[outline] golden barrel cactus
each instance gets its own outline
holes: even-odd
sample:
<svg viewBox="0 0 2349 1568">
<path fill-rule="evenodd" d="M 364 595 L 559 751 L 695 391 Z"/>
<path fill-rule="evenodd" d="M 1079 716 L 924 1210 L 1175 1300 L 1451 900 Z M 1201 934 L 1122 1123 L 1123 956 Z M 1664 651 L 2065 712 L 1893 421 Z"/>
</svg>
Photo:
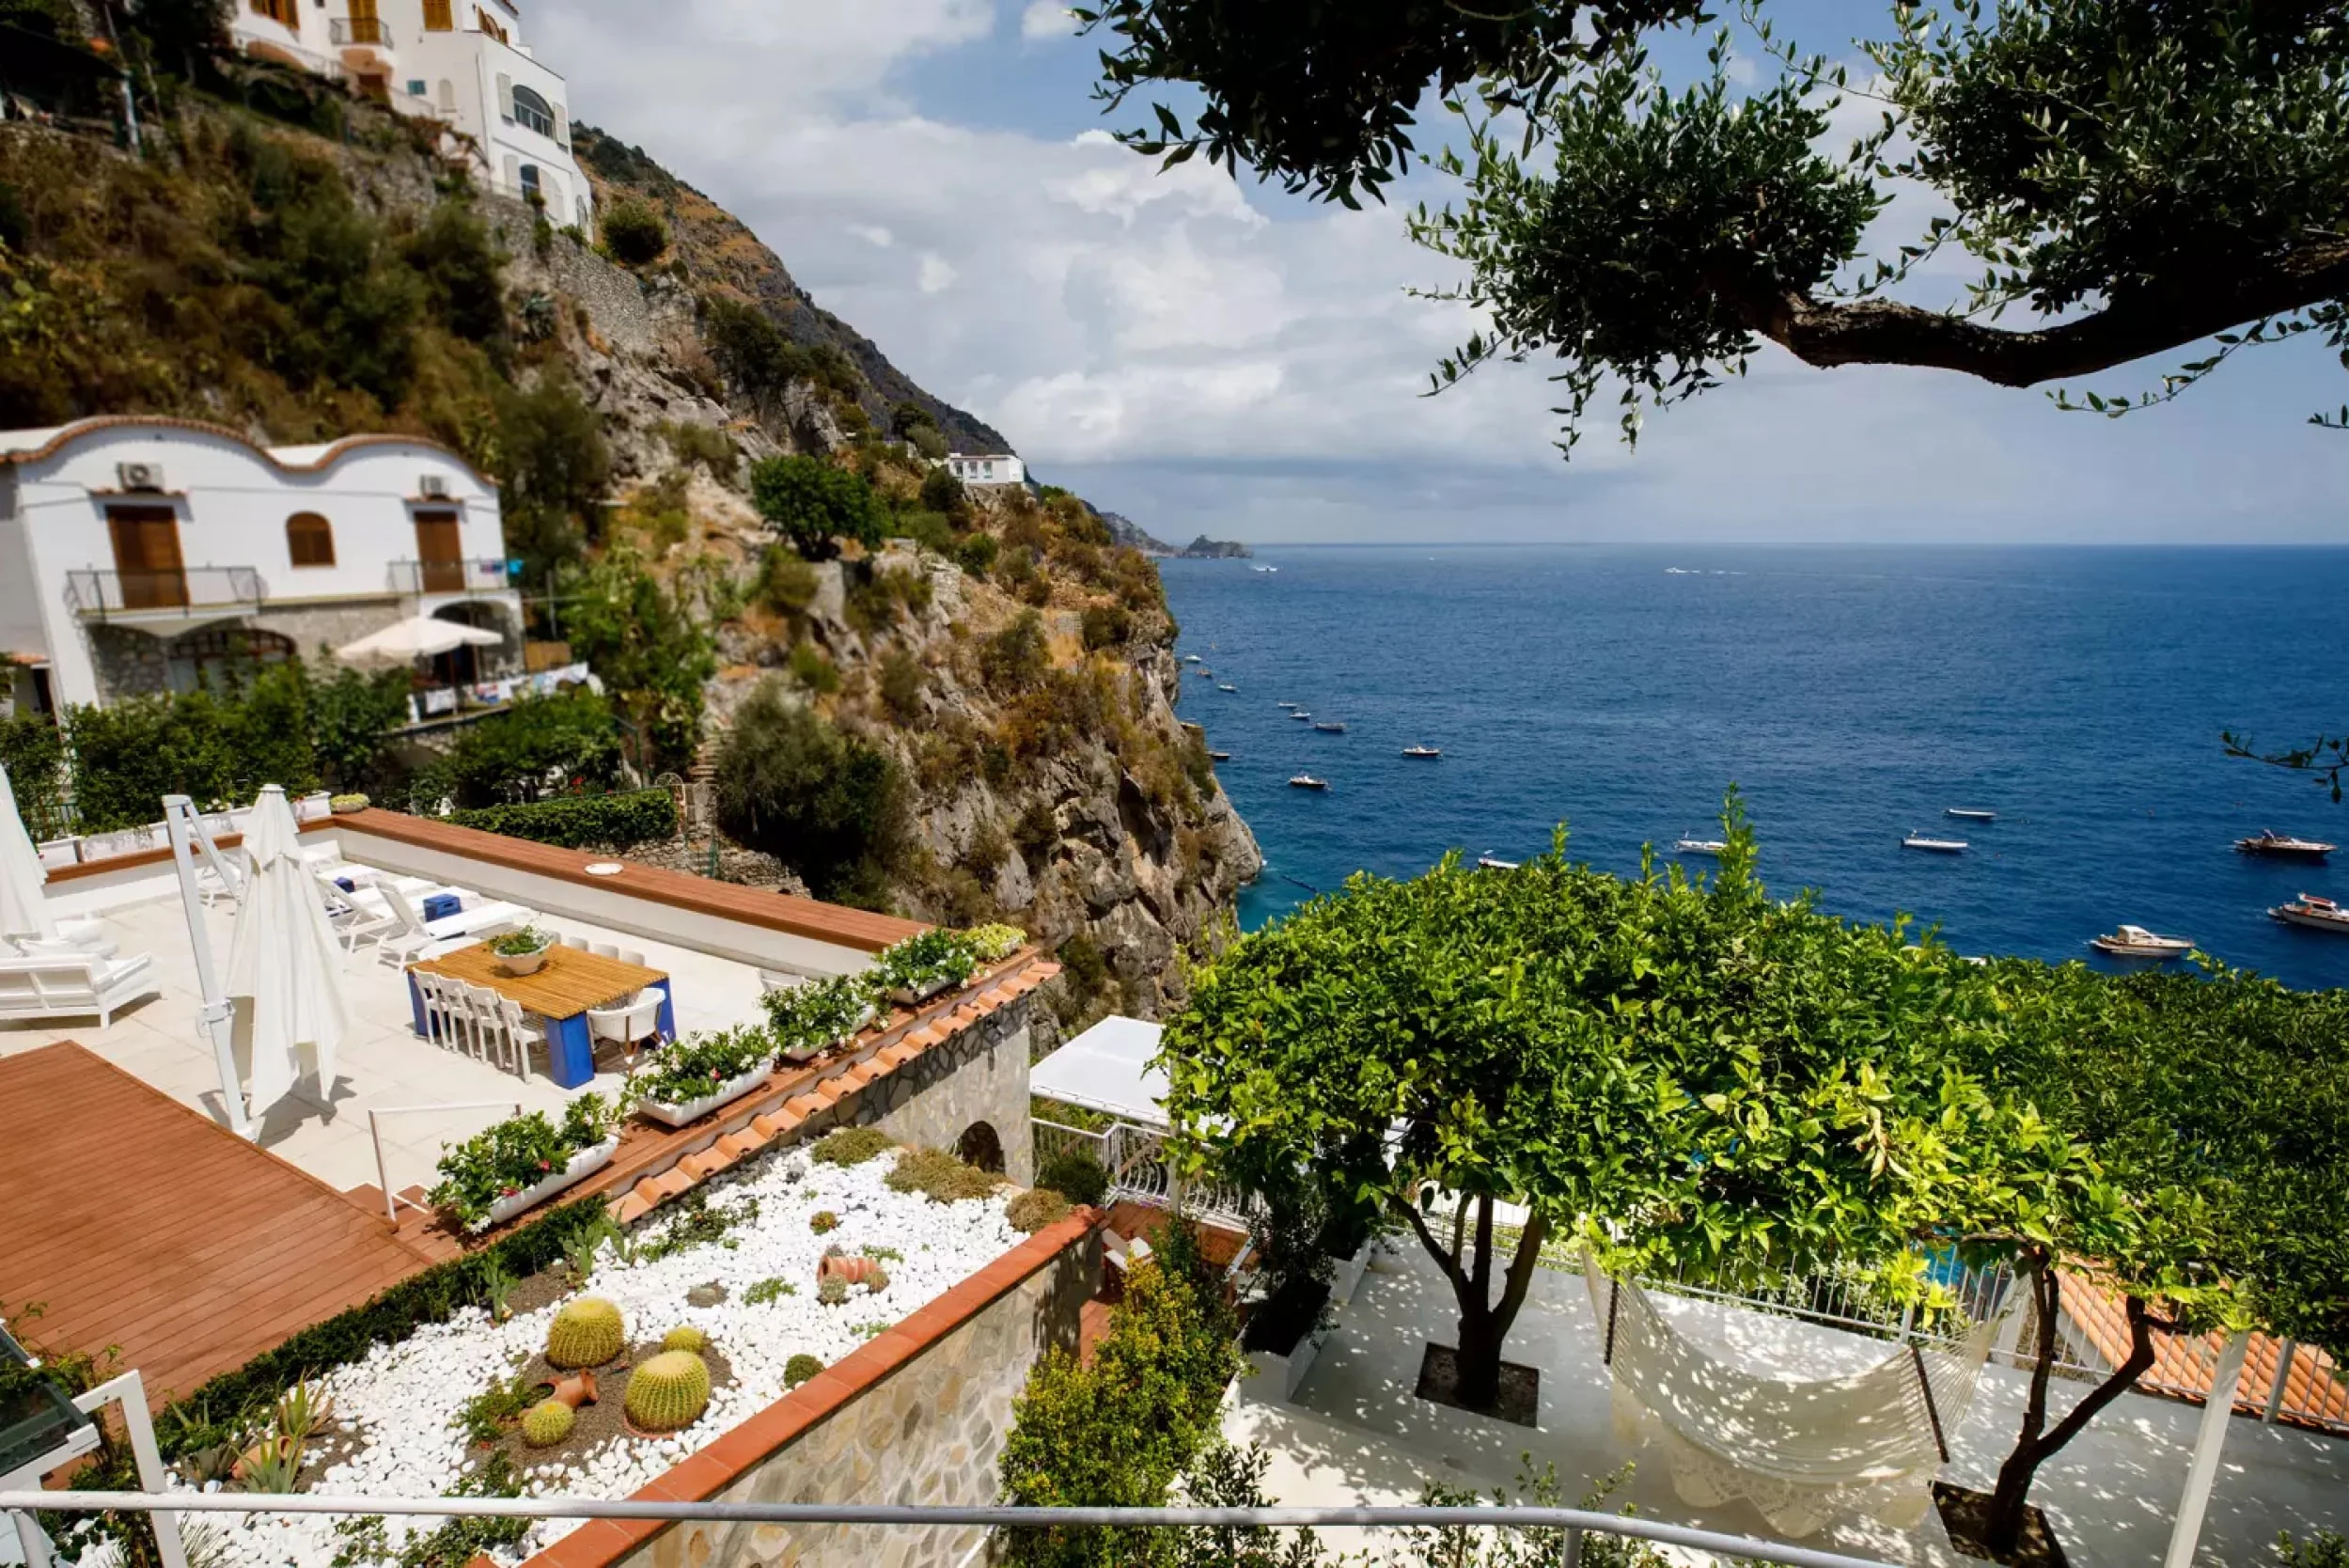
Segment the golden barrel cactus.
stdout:
<svg viewBox="0 0 2349 1568">
<path fill-rule="evenodd" d="M 570 1405 L 558 1400 L 549 1398 L 526 1411 L 521 1419 L 520 1429 L 524 1443 L 532 1448 L 548 1448 L 559 1443 L 571 1435 L 575 1421 L 575 1413 Z"/>
<path fill-rule="evenodd" d="M 657 1354 L 635 1368 L 627 1386 L 624 1406 L 628 1419 L 643 1431 L 672 1432 L 690 1424 L 702 1414 L 710 1399 L 710 1375 L 708 1366 L 698 1355 L 677 1349 Z"/>
<path fill-rule="evenodd" d="M 616 1359 L 625 1348 L 625 1326 L 619 1308 L 608 1300 L 597 1297 L 578 1297 L 563 1305 L 552 1322 L 545 1355 L 551 1365 L 564 1369 L 602 1366 Z"/>
</svg>

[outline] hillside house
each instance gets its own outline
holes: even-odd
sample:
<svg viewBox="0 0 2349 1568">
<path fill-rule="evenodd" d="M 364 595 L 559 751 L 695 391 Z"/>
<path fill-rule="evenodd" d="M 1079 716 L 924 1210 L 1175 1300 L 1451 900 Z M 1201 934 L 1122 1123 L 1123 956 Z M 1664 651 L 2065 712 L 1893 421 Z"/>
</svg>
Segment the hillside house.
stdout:
<svg viewBox="0 0 2349 1568">
<path fill-rule="evenodd" d="M 0 652 L 8 658 L 9 698 L 20 713 L 207 686 L 263 664 L 313 656 L 413 616 L 431 615 L 502 633 L 502 647 L 460 651 L 466 666 L 439 672 L 446 681 L 473 681 L 520 658 L 521 600 L 509 582 L 497 488 L 455 453 L 425 438 L 361 433 L 324 445 L 264 448 L 226 429 L 172 417 L 87 418 L 63 427 L 0 432 Z"/>
<path fill-rule="evenodd" d="M 945 462 L 947 472 L 966 485 L 1015 485 L 1025 483 L 1026 477 L 1023 460 L 1014 454 L 971 454 L 950 453 Z"/>
<path fill-rule="evenodd" d="M 539 198 L 555 223 L 592 229 L 593 199 L 588 182 L 572 157 L 564 78 L 535 59 L 523 39 L 519 11 L 506 0 L 244 0 L 233 11 L 231 35 L 239 50 L 340 82 L 406 116 L 437 120 L 470 143 L 468 158 L 481 181 L 516 199 Z"/>
</svg>

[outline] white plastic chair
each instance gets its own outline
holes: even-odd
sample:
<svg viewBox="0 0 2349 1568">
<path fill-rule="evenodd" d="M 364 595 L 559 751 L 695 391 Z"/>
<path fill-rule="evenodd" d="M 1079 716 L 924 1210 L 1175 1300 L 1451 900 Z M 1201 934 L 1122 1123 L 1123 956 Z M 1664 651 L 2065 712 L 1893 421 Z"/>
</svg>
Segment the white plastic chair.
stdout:
<svg viewBox="0 0 2349 1568">
<path fill-rule="evenodd" d="M 632 999 L 608 1008 L 589 1010 L 587 1014 L 591 1039 L 613 1041 L 625 1050 L 631 1069 L 634 1064 L 639 1041 L 658 1035 L 660 1008 L 667 996 L 661 987 L 646 987 Z"/>
<path fill-rule="evenodd" d="M 528 1076 L 529 1047 L 533 1033 L 525 1011 L 518 1001 L 500 996 L 498 1005 L 508 1050 L 503 1065 L 519 1076 Z"/>
<path fill-rule="evenodd" d="M 560 945 L 578 950 L 587 950 L 588 944 L 586 938 L 575 935 L 564 935 L 559 938 Z"/>
<path fill-rule="evenodd" d="M 619 954 L 616 944 L 601 943 L 589 944 L 589 949 L 596 957 L 618 960 Z"/>
<path fill-rule="evenodd" d="M 638 967 L 648 967 L 645 955 L 641 950 L 619 949 L 617 955 L 619 961 Z"/>
<path fill-rule="evenodd" d="M 504 997 L 493 988 L 460 982 L 462 987 L 474 1033 L 472 1055 L 478 1059 L 503 1066 L 508 1053 L 504 1039 L 506 1027 L 501 1007 Z"/>
</svg>

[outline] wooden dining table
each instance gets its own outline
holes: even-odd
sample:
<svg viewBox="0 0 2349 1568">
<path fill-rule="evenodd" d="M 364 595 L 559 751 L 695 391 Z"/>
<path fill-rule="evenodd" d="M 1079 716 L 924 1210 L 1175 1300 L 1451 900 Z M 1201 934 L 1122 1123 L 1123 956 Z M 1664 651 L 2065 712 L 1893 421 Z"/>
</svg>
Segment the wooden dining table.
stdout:
<svg viewBox="0 0 2349 1568">
<path fill-rule="evenodd" d="M 548 949 L 541 966 L 528 974 L 514 973 L 485 940 L 407 966 L 415 1028 L 420 1036 L 429 1036 L 423 999 L 414 977 L 421 972 L 493 989 L 543 1021 L 550 1074 L 561 1087 L 573 1088 L 588 1082 L 593 1075 L 592 1041 L 587 1012 L 612 1005 L 650 985 L 663 985 L 665 993 L 657 1019 L 662 1038 L 675 1038 L 675 997 L 668 973 L 559 944 Z"/>
</svg>

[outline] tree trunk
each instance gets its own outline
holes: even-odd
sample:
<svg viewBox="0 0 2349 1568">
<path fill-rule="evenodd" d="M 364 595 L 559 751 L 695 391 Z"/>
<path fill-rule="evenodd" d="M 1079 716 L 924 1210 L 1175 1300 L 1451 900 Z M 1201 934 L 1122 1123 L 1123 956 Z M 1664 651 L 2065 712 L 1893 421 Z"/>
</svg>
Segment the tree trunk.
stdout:
<svg viewBox="0 0 2349 1568">
<path fill-rule="evenodd" d="M 1415 1204 L 1398 1198 L 1395 1201 L 1454 1290 L 1459 1311 L 1455 1360 L 1458 1398 L 1469 1409 L 1489 1409 L 1497 1398 L 1502 1352 L 1508 1332 L 1529 1289 L 1548 1224 L 1539 1212 L 1531 1215 L 1507 1269 L 1497 1302 L 1493 1299 L 1493 1198 L 1480 1195 L 1477 1203 L 1474 1259 L 1464 1261 L 1432 1231 Z"/>
<path fill-rule="evenodd" d="M 2011 1561 L 2021 1547 L 2029 1491 L 2038 1469 L 2082 1430 L 2103 1409 L 2129 1388 L 2153 1364 L 2153 1321 L 2145 1303 L 2134 1294 L 2124 1299 L 2130 1333 L 2130 1351 L 2110 1375 L 2083 1397 L 2051 1431 L 2046 1429 L 2047 1395 L 2057 1348 L 2060 1286 L 2052 1258 L 2040 1254 L 2029 1275 L 2037 1323 L 2034 1367 L 2022 1428 L 2015 1446 L 2002 1465 L 1992 1494 L 1981 1544 L 2000 1561 Z"/>
</svg>

